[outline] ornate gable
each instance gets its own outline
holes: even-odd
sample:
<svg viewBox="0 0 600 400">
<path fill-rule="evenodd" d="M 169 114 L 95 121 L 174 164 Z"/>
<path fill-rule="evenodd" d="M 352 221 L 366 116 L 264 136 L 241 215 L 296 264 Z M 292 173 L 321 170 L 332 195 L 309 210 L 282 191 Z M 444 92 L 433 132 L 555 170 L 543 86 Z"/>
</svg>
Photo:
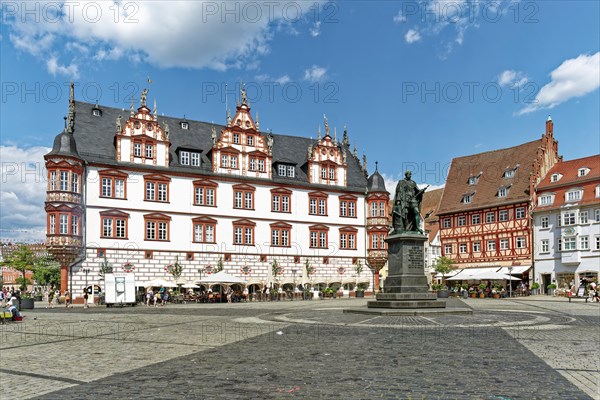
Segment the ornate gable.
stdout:
<svg viewBox="0 0 600 400">
<path fill-rule="evenodd" d="M 318 139 L 316 144 L 309 146 L 307 157 L 308 159 L 308 178 L 310 183 L 340 186 L 346 186 L 347 180 L 347 164 L 345 148 L 339 145 L 336 133 L 332 139 L 330 132 L 330 128 L 326 116 L 324 115 L 325 136 L 321 139 L 321 132 L 320 127 L 318 133 Z"/>
<path fill-rule="evenodd" d="M 236 105 L 236 115 L 232 119 L 228 110 L 226 127 L 222 129 L 218 140 L 216 132 L 213 127 L 213 155 L 212 160 L 214 172 L 227 174 L 266 178 L 272 178 L 272 155 L 273 139 L 271 135 L 264 136 L 259 132 L 258 113 L 255 121 L 251 116 L 249 103 L 246 96 L 245 88 L 241 88 L 241 104 Z"/>
<path fill-rule="evenodd" d="M 141 95 L 140 107 L 135 112 L 133 98 L 131 105 L 129 117 L 124 123 L 120 114 L 115 121 L 116 139 L 116 152 L 118 161 L 163 166 L 169 166 L 169 129 L 166 123 L 161 127 L 158 120 L 157 114 L 156 101 L 152 112 L 146 105 L 146 98 L 148 90 L 145 88 Z"/>
</svg>

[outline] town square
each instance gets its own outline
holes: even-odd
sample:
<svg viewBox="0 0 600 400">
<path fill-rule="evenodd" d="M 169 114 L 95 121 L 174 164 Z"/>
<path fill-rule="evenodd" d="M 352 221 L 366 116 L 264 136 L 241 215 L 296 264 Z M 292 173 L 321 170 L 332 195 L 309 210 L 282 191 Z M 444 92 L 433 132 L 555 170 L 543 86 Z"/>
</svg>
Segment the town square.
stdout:
<svg viewBox="0 0 600 400">
<path fill-rule="evenodd" d="M 600 2 L 473 1 L 429 0 L 376 2 L 259 2 L 167 1 L 2 2 L 2 74 L 0 252 L 1 398 L 179 398 L 600 399 L 600 93 Z"/>
</svg>

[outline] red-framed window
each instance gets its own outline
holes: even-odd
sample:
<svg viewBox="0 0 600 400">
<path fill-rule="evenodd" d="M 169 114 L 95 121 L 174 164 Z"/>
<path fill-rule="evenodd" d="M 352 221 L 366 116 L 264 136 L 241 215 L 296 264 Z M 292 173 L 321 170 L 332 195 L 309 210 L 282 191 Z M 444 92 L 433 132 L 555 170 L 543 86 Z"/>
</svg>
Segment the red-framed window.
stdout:
<svg viewBox="0 0 600 400">
<path fill-rule="evenodd" d="M 101 228 L 100 236 L 101 238 L 122 239 L 128 239 L 128 226 L 129 214 L 115 210 L 109 210 L 107 211 L 100 212 L 100 230 Z"/>
<path fill-rule="evenodd" d="M 249 185 L 242 184 L 238 185 L 233 185 L 233 209 L 243 209 L 254 210 L 254 196 L 256 188 Z"/>
<path fill-rule="evenodd" d="M 207 217 L 198 217 L 193 219 L 192 218 L 193 228 L 193 242 L 198 243 L 216 243 L 216 230 L 217 220 Z"/>
<path fill-rule="evenodd" d="M 339 200 L 340 202 L 340 217 L 356 218 L 357 214 L 357 198 L 354 196 L 346 195 L 344 196 L 340 196 Z"/>
<path fill-rule="evenodd" d="M 327 216 L 327 205 L 328 195 L 324 193 L 320 192 L 313 192 L 308 194 L 309 198 L 309 214 L 312 215 Z"/>
<path fill-rule="evenodd" d="M 291 247 L 291 230 L 292 226 L 286 223 L 280 222 L 278 223 L 270 224 L 271 232 L 271 246 L 276 247 Z"/>
<path fill-rule="evenodd" d="M 170 178 L 162 175 L 145 175 L 144 178 L 144 200 L 147 201 L 162 202 L 169 203 L 169 190 Z"/>
<path fill-rule="evenodd" d="M 384 241 L 387 236 L 387 231 L 379 230 L 372 230 L 368 232 L 368 250 L 383 250 L 387 249 L 387 243 Z"/>
<path fill-rule="evenodd" d="M 239 169 L 239 151 L 234 148 L 229 147 L 220 151 L 220 160 L 219 160 L 221 168 L 234 169 Z"/>
<path fill-rule="evenodd" d="M 233 245 L 246 245 L 250 246 L 254 245 L 255 229 L 256 224 L 250 220 L 245 219 L 236 221 L 232 222 L 233 228 Z"/>
<path fill-rule="evenodd" d="M 271 212 L 291 213 L 291 201 L 292 191 L 282 188 L 271 189 Z"/>
<path fill-rule="evenodd" d="M 146 139 L 140 139 L 134 140 L 133 145 L 131 149 L 131 156 L 135 158 L 140 158 L 144 160 L 147 159 L 154 159 L 156 156 L 156 142 L 153 140 L 148 138 Z"/>
<path fill-rule="evenodd" d="M 216 207 L 217 197 L 217 190 L 218 184 L 214 182 L 207 180 L 197 180 L 193 182 L 194 193 L 193 196 L 193 205 Z"/>
<path fill-rule="evenodd" d="M 333 182 L 337 181 L 337 165 L 334 163 L 329 163 L 325 162 L 320 164 L 320 175 L 321 181 L 329 182 Z"/>
<path fill-rule="evenodd" d="M 64 160 L 57 163 L 55 162 L 49 162 L 46 167 L 48 172 L 48 180 L 47 191 L 57 191 L 66 192 L 81 193 L 81 175 L 83 171 L 79 166 L 70 164 Z"/>
<path fill-rule="evenodd" d="M 248 155 L 248 167 L 249 171 L 256 172 L 266 172 L 266 157 L 263 153 L 259 152 L 254 152 L 249 154 Z"/>
<path fill-rule="evenodd" d="M 343 227 L 345 228 L 340 228 L 339 232 L 340 236 L 340 249 L 350 249 L 355 250 L 357 247 L 357 234 L 358 230 L 354 228 L 350 227 Z"/>
<path fill-rule="evenodd" d="M 314 225 L 309 227 L 309 248 L 328 248 L 328 235 L 329 227 L 322 225 Z"/>
<path fill-rule="evenodd" d="M 98 172 L 100 189 L 99 188 L 100 197 L 104 198 L 125 199 L 127 198 L 127 184 L 128 174 L 115 170 L 103 170 Z"/>
<path fill-rule="evenodd" d="M 144 236 L 146 241 L 170 241 L 170 225 L 171 217 L 164 214 L 156 213 L 144 215 L 145 234 Z"/>
</svg>

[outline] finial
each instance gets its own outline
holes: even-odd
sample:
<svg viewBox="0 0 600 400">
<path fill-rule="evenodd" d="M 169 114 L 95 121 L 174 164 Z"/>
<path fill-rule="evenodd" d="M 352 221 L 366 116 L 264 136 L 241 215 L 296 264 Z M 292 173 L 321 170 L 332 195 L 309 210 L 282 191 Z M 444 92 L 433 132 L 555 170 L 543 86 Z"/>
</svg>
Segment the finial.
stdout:
<svg viewBox="0 0 600 400">
<path fill-rule="evenodd" d="M 65 116 L 63 117 L 64 121 L 64 130 L 67 131 L 67 116 Z"/>
<path fill-rule="evenodd" d="M 72 103 L 74 102 L 74 82 L 72 81 L 70 81 L 70 87 L 69 98 L 69 102 Z"/>
<path fill-rule="evenodd" d="M 230 111 L 230 109 L 227 110 L 227 115 L 226 122 L 227 126 L 231 126 L 232 119 Z"/>
<path fill-rule="evenodd" d="M 131 102 L 130 110 L 130 114 L 133 118 L 134 114 L 134 96 L 132 93 Z"/>
<path fill-rule="evenodd" d="M 257 130 L 261 129 L 259 127 L 259 115 L 257 111 L 256 114 L 256 119 L 255 117 L 256 121 L 255 122 L 256 128 Z"/>
<path fill-rule="evenodd" d="M 242 105 L 247 105 L 247 96 L 244 83 L 241 80 L 240 84 L 241 102 Z"/>
<path fill-rule="evenodd" d="M 375 172 L 378 172 L 378 161 L 376 161 L 375 164 L 376 167 Z"/>
<path fill-rule="evenodd" d="M 344 126 L 343 137 L 342 141 L 342 145 L 347 146 L 349 146 L 349 141 L 347 132 L 347 128 L 345 124 Z"/>
<path fill-rule="evenodd" d="M 154 105 L 153 112 L 155 119 L 157 118 L 157 102 L 155 97 L 154 101 Z"/>
<path fill-rule="evenodd" d="M 74 129 L 75 110 L 74 95 L 74 82 L 72 81 L 71 80 L 70 85 L 69 103 L 68 122 L 67 130 L 69 133 L 73 133 Z"/>
<path fill-rule="evenodd" d="M 211 139 L 213 146 L 216 144 L 217 138 L 217 134 L 215 126 L 213 124 L 211 131 Z"/>
<path fill-rule="evenodd" d="M 358 159 L 358 153 L 357 148 L 355 143 L 354 145 L 353 154 L 356 159 Z"/>
<path fill-rule="evenodd" d="M 319 125 L 318 130 L 318 139 L 320 142 L 321 138 L 321 130 Z"/>
<path fill-rule="evenodd" d="M 552 121 L 551 115 L 548 115 L 547 121 Z"/>
<path fill-rule="evenodd" d="M 330 129 L 327 118 L 325 114 L 323 114 L 325 130 L 326 131 L 325 136 L 330 136 Z"/>
<path fill-rule="evenodd" d="M 334 143 L 337 144 L 337 129 L 338 128 L 334 127 Z"/>
</svg>

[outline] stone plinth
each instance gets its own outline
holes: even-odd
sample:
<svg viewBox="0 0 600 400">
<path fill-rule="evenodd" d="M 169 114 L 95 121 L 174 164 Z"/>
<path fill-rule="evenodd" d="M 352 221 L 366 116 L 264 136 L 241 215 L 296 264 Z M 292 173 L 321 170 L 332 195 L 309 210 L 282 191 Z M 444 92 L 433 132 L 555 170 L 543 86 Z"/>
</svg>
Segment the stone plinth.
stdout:
<svg viewBox="0 0 600 400">
<path fill-rule="evenodd" d="M 376 301 L 368 301 L 368 308 L 405 309 L 413 309 L 446 308 L 446 301 L 438 300 L 435 294 L 428 293 L 427 279 L 424 269 L 425 260 L 424 249 L 424 244 L 427 238 L 424 234 L 407 234 L 391 235 L 385 240 L 388 244 L 388 276 L 384 283 L 385 293 L 376 294 Z"/>
</svg>

